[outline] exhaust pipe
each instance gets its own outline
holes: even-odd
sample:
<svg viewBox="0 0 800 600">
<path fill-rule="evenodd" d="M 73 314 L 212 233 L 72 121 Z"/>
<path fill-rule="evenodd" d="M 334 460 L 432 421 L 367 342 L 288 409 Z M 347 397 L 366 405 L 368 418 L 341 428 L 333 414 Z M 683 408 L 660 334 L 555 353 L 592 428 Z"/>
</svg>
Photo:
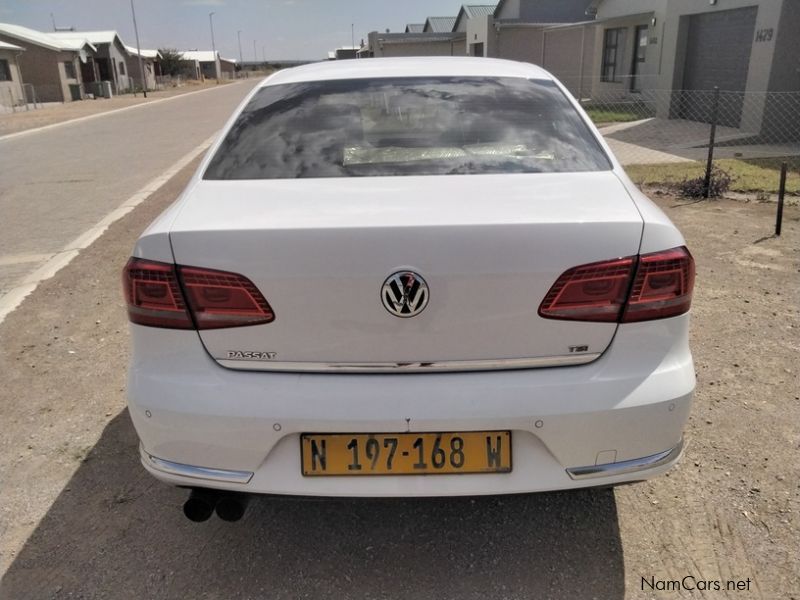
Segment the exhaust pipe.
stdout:
<svg viewBox="0 0 800 600">
<path fill-rule="evenodd" d="M 216 504 L 216 513 L 219 518 L 227 522 L 236 522 L 242 518 L 249 502 L 249 495 L 233 493 L 220 496 Z"/>
<path fill-rule="evenodd" d="M 190 520 L 194 522 L 203 522 L 208 520 L 213 513 L 219 497 L 219 493 L 213 490 L 201 488 L 193 488 L 190 493 L 189 497 L 185 502 L 183 506 L 184 515 Z"/>
</svg>

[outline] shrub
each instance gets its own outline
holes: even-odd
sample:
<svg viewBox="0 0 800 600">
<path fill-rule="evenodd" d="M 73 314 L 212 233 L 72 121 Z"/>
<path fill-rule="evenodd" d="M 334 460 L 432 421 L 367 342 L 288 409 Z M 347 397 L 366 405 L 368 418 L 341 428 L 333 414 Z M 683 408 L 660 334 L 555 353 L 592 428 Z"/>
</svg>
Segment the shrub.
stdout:
<svg viewBox="0 0 800 600">
<path fill-rule="evenodd" d="M 728 191 L 734 179 L 729 172 L 714 165 L 712 167 L 709 188 L 708 198 L 716 198 L 720 197 Z M 686 178 L 677 184 L 678 189 L 683 196 L 691 198 L 701 198 L 705 196 L 705 175 L 695 178 Z"/>
</svg>

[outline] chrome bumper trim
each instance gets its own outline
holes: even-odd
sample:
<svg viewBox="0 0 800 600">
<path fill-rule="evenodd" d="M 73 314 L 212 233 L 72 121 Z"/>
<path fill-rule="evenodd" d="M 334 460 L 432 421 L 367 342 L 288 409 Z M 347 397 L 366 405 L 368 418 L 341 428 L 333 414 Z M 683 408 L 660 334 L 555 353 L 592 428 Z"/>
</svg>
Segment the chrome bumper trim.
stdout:
<svg viewBox="0 0 800 600">
<path fill-rule="evenodd" d="M 574 355 L 511 359 L 422 362 L 392 363 L 388 362 L 358 363 L 289 362 L 217 359 L 219 364 L 225 367 L 237 370 L 299 372 L 387 373 L 407 373 L 477 371 L 520 369 L 577 365 L 585 364 L 596 360 L 602 353 L 588 353 Z"/>
<path fill-rule="evenodd" d="M 145 464 L 158 471 L 168 474 L 197 479 L 230 483 L 246 484 L 250 481 L 254 474 L 252 472 L 218 469 L 196 466 L 173 462 L 165 460 L 152 456 L 140 447 L 140 452 L 142 460 Z"/>
<path fill-rule="evenodd" d="M 579 480 L 603 477 L 611 477 L 656 468 L 671 463 L 679 458 L 684 448 L 684 442 L 682 438 L 679 443 L 671 449 L 650 456 L 614 463 L 570 468 L 566 471 L 573 480 Z"/>
</svg>

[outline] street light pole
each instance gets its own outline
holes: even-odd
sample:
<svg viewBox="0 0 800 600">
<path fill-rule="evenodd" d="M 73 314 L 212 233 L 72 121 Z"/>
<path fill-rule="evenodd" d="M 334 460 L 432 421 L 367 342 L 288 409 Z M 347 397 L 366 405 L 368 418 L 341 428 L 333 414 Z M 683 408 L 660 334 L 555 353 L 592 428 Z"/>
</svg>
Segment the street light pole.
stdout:
<svg viewBox="0 0 800 600">
<path fill-rule="evenodd" d="M 134 5 L 134 0 L 131 0 L 131 6 L 133 22 L 137 46 L 138 60 L 142 84 L 143 94 L 144 98 L 147 98 L 147 86 L 146 77 L 144 69 L 137 24 Z"/>
<path fill-rule="evenodd" d="M 216 12 L 210 12 L 209 15 L 210 26 L 212 46 L 214 61 L 215 76 L 217 84 L 219 84 L 219 74 L 218 63 L 215 45 L 213 23 L 213 16 Z"/>
</svg>

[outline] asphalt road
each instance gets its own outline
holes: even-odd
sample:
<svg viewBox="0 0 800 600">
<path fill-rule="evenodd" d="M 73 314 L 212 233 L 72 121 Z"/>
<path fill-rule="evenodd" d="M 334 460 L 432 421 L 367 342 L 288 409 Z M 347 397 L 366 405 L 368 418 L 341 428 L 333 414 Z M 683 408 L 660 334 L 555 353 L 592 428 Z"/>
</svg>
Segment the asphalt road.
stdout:
<svg viewBox="0 0 800 600">
<path fill-rule="evenodd" d="M 246 80 L 242 82 L 184 95 L 83 121 L 79 121 L 0 140 L 0 299 L 27 277 L 151 181 L 218 131 L 237 105 L 259 80 Z"/>
</svg>

